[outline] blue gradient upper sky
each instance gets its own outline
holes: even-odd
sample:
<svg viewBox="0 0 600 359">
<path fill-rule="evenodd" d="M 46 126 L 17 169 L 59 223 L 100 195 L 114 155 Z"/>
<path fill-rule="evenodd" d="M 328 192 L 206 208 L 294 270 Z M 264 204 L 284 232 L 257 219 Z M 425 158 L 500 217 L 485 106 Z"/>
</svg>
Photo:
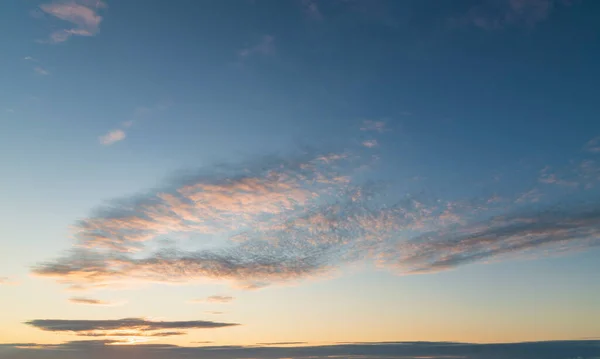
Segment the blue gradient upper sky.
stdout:
<svg viewBox="0 0 600 359">
<path fill-rule="evenodd" d="M 206 328 L 205 323 L 156 327 L 117 323 L 114 328 L 131 332 L 108 333 L 96 327 L 83 332 L 120 340 L 138 330 L 148 338 L 168 327 L 188 334 L 156 336 L 160 342 L 188 345 L 198 340 L 230 345 L 288 341 L 326 343 L 339 341 L 448 340 L 487 342 L 585 338 L 600 335 L 599 233 L 600 135 L 598 84 L 600 77 L 600 3 L 595 1 L 523 0 L 398 1 L 372 0 L 257 0 L 253 1 L 147 0 L 4 0 L 0 5 L 0 217 L 0 306 L 0 339 L 4 343 L 61 343 L 79 337 L 74 329 L 48 329 L 41 320 L 117 320 L 121 318 L 152 318 L 163 321 L 201 321 L 241 325 Z M 214 295 L 233 296 L 231 303 L 185 303 Z M 78 262 L 78 255 L 98 256 L 93 264 Z M 73 288 L 92 287 L 90 292 L 70 292 Z M 71 297 L 90 299 L 87 307 Z M 76 246 L 85 253 L 68 254 Z M 101 306 L 99 300 L 121 305 Z"/>
</svg>

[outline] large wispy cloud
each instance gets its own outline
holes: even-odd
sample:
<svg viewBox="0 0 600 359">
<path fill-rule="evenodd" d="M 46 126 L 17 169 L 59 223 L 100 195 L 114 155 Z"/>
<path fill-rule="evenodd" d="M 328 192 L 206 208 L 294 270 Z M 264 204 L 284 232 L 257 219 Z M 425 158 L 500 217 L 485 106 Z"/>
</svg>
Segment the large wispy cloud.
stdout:
<svg viewBox="0 0 600 359">
<path fill-rule="evenodd" d="M 600 223 L 599 206 L 585 202 L 552 203 L 542 190 L 536 188 L 500 198 L 496 195 L 460 200 L 447 200 L 422 194 L 397 197 L 389 185 L 355 179 L 365 175 L 363 169 L 370 149 L 359 146 L 352 150 L 325 152 L 311 150 L 291 157 L 267 157 L 237 165 L 219 165 L 175 178 L 157 190 L 115 201 L 74 224 L 75 249 L 69 254 L 56 260 L 40 264 L 33 269 L 34 275 L 53 278 L 73 289 L 106 288 L 139 282 L 190 283 L 203 280 L 226 281 L 239 288 L 254 289 L 270 285 L 328 276 L 347 264 L 368 260 L 399 273 L 421 273 L 451 269 L 464 264 L 527 254 L 563 253 L 597 246 Z M 177 247 L 178 239 L 194 238 L 186 248 Z M 384 127 L 375 125 L 368 128 L 378 132 Z M 164 238 L 172 238 L 171 244 L 165 244 Z M 574 191 L 586 189 L 578 185 Z"/>
<path fill-rule="evenodd" d="M 99 15 L 99 11 L 107 6 L 102 0 L 60 0 L 50 3 L 40 5 L 40 9 L 45 13 L 63 21 L 70 23 L 72 27 L 55 31 L 50 35 L 48 43 L 61 43 L 73 36 L 95 36 L 100 30 L 100 24 L 103 18 Z"/>
<path fill-rule="evenodd" d="M 75 359 L 83 357 L 94 359 L 110 358 L 119 359 L 138 357 L 153 359 L 165 359 L 177 357 L 190 357 L 224 359 L 239 358 L 256 358 L 273 359 L 278 358 L 309 359 L 329 358 L 374 359 L 394 358 L 403 359 L 431 358 L 444 359 L 454 358 L 471 359 L 541 359 L 598 358 L 600 342 L 596 340 L 578 341 L 551 341 L 543 342 L 484 344 L 436 342 L 356 343 L 320 346 L 224 346 L 180 347 L 175 345 L 157 344 L 119 345 L 129 343 L 123 340 L 87 340 L 69 342 L 62 344 L 43 345 L 31 343 L 0 345 L 0 353 L 4 359 L 14 359 L 26 357 L 32 359 Z"/>
</svg>

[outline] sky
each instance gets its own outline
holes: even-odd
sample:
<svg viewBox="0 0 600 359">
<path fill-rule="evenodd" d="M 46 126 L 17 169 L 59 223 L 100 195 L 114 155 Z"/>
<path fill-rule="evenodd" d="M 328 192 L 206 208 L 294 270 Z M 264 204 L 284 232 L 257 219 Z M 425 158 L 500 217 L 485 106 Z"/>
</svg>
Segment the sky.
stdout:
<svg viewBox="0 0 600 359">
<path fill-rule="evenodd" d="M 598 96 L 600 73 L 600 3 L 593 0 L 146 0 L 3 0 L 0 5 L 0 216 L 0 358 L 169 357 L 174 355 L 234 358 L 360 357 L 365 358 L 600 358 L 600 102 Z"/>
</svg>

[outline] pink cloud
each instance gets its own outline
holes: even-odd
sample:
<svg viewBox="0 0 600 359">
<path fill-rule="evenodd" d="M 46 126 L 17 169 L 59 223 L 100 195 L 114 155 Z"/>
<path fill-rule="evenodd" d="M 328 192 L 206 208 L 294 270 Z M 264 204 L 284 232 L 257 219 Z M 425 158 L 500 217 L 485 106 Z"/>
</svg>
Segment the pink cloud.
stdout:
<svg viewBox="0 0 600 359">
<path fill-rule="evenodd" d="M 368 148 L 373 148 L 378 146 L 378 144 L 377 140 L 373 140 L 375 139 L 371 140 L 367 140 L 362 142 L 362 145 Z"/>
<path fill-rule="evenodd" d="M 119 130 L 114 130 L 109 132 L 105 135 L 99 137 L 99 140 L 101 144 L 106 145 L 111 145 L 117 142 L 124 140 L 126 138 L 126 134 L 123 130 L 117 129 Z"/>
<path fill-rule="evenodd" d="M 71 23 L 75 27 L 68 29 L 63 29 L 53 32 L 50 36 L 49 43 L 58 43 L 66 41 L 72 36 L 95 36 L 100 30 L 100 24 L 103 18 L 98 13 L 98 9 L 106 7 L 105 3 L 99 0 L 95 1 L 87 0 L 65 0 L 41 5 L 40 9 L 44 12 L 61 20 Z"/>
</svg>

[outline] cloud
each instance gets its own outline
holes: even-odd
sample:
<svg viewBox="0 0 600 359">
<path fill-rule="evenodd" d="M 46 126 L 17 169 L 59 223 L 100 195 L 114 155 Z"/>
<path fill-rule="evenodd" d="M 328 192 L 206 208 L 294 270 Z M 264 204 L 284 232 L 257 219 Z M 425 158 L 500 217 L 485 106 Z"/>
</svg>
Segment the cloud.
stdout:
<svg viewBox="0 0 600 359">
<path fill-rule="evenodd" d="M 367 120 L 363 122 L 363 126 L 361 127 L 361 131 L 373 131 L 381 133 L 386 131 L 386 123 L 382 121 L 377 121 Z"/>
<path fill-rule="evenodd" d="M 275 38 L 271 35 L 264 35 L 261 39 L 256 45 L 249 47 L 243 49 L 239 51 L 239 57 L 246 58 L 256 54 L 261 55 L 268 55 L 274 52 L 274 44 Z"/>
<path fill-rule="evenodd" d="M 205 313 L 214 315 L 218 315 L 225 314 L 225 312 L 219 311 L 205 311 Z"/>
<path fill-rule="evenodd" d="M 34 70 L 37 74 L 45 76 L 50 75 L 50 74 L 47 70 L 40 66 L 36 66 L 35 68 L 34 66 Z"/>
<path fill-rule="evenodd" d="M 197 299 L 191 301 L 194 303 L 227 303 L 232 301 L 235 299 L 231 296 L 227 296 L 215 295 L 214 296 L 210 296 L 204 299 Z"/>
<path fill-rule="evenodd" d="M 6 285 L 11 283 L 11 282 L 8 277 L 0 277 L 0 285 Z"/>
<path fill-rule="evenodd" d="M 111 306 L 116 305 L 116 303 L 100 300 L 82 297 L 73 297 L 68 299 L 71 303 L 88 305 L 105 306 Z"/>
<path fill-rule="evenodd" d="M 531 27 L 547 19 L 552 11 L 560 5 L 569 5 L 571 2 L 564 0 L 507 0 L 491 1 L 483 1 L 470 8 L 465 16 L 454 21 L 456 24 L 471 24 L 477 27 L 487 30 L 497 30 L 502 29 L 508 26 L 518 25 Z"/>
<path fill-rule="evenodd" d="M 396 358 L 401 359 L 433 358 L 440 359 L 458 358 L 467 359 L 509 358 L 514 359 L 536 359 L 597 358 L 600 341 L 595 340 L 577 341 L 555 341 L 515 343 L 481 344 L 436 342 L 355 343 L 319 346 L 218 346 L 180 347 L 175 345 L 155 344 L 119 345 L 128 343 L 122 340 L 91 340 L 89 341 L 74 341 L 61 344 L 43 345 L 30 343 L 22 344 L 1 344 L 0 349 L 3 359 L 14 359 L 26 357 L 32 359 L 74 359 L 84 357 L 91 359 L 113 358 L 120 359 L 135 357 L 154 359 L 165 359 L 184 356 L 189 357 L 222 359 L 241 358 L 247 359 L 252 358 L 277 359 L 282 358 L 306 359 L 335 358 L 366 359 Z"/>
<path fill-rule="evenodd" d="M 591 153 L 600 153 L 600 137 L 597 137 L 593 139 L 589 141 L 588 141 L 584 147 L 584 150 Z"/>
<path fill-rule="evenodd" d="M 93 1 L 89 0 L 64 0 L 62 1 L 56 1 L 52 3 L 40 5 L 40 9 L 45 13 L 67 22 L 71 23 L 74 27 L 66 29 L 57 30 L 51 34 L 48 42 L 53 43 L 60 43 L 66 41 L 72 36 L 95 36 L 100 30 L 100 24 L 103 18 L 98 14 L 98 10 L 107 6 L 103 1 L 97 0 Z"/>
<path fill-rule="evenodd" d="M 308 16 L 313 19 L 317 20 L 321 20 L 323 19 L 323 15 L 316 0 L 301 0 L 301 3 L 304 10 L 307 15 Z"/>
<path fill-rule="evenodd" d="M 495 258 L 531 253 L 537 255 L 544 254 L 544 249 L 556 253 L 586 249 L 600 245 L 600 206 L 591 205 L 570 207 L 566 206 L 562 208 L 556 206 L 550 209 L 493 218 L 485 222 L 475 223 L 461 227 L 454 231 L 442 230 L 424 234 L 408 241 L 396 244 L 395 249 L 384 252 L 381 256 L 384 264 L 396 266 L 403 273 L 429 273 L 451 269 L 464 264 Z"/>
<path fill-rule="evenodd" d="M 111 131 L 104 135 L 99 137 L 99 142 L 104 145 L 111 145 L 115 143 L 124 140 L 126 137 L 126 133 L 122 130 L 119 129 Z"/>
<path fill-rule="evenodd" d="M 235 326 L 240 325 L 235 323 L 225 323 L 209 321 L 156 321 L 140 318 L 126 318 L 115 320 L 78 320 L 56 319 L 38 319 L 29 321 L 24 324 L 26 324 L 44 331 L 73 334 L 78 336 L 97 337 L 123 338 L 135 336 L 144 337 L 162 337 L 180 335 L 186 334 L 188 330 L 197 329 L 211 329 Z"/>
<path fill-rule="evenodd" d="M 373 148 L 378 146 L 378 144 L 377 140 L 367 140 L 362 142 L 362 145 L 368 148 Z"/>
<path fill-rule="evenodd" d="M 335 151 L 318 151 L 311 149 L 292 156 L 268 156 L 236 164 L 221 164 L 174 176 L 161 186 L 147 192 L 109 202 L 73 225 L 75 243 L 72 251 L 57 259 L 36 265 L 32 270 L 34 275 L 54 279 L 72 289 L 124 288 L 141 283 L 193 283 L 201 281 L 227 282 L 234 287 L 249 290 L 331 276 L 348 264 L 374 260 L 387 269 L 404 274 L 445 270 L 469 263 L 529 254 L 546 255 L 549 249 L 560 249 L 560 253 L 591 248 L 598 243 L 591 236 L 597 233 L 596 207 L 583 203 L 560 204 L 538 201 L 544 193 L 540 191 L 519 192 L 503 201 L 491 196 L 451 201 L 422 193 L 418 195 L 400 195 L 388 184 L 360 180 L 369 150 L 357 145 L 353 150 Z M 366 130 L 381 132 L 386 128 L 377 122 L 365 122 Z M 525 204 L 536 208 L 524 213 Z M 185 248 L 178 247 L 178 243 L 185 243 Z"/>
<path fill-rule="evenodd" d="M 163 111 L 167 109 L 171 106 L 171 102 L 161 102 L 156 105 L 151 107 L 146 107 L 142 106 L 135 108 L 133 115 L 133 119 L 128 120 L 121 123 L 121 129 L 115 129 L 102 136 L 99 137 L 100 143 L 104 145 L 110 145 L 116 142 L 124 140 L 128 134 L 124 130 L 131 128 L 135 124 L 147 118 L 160 111 Z"/>
</svg>

